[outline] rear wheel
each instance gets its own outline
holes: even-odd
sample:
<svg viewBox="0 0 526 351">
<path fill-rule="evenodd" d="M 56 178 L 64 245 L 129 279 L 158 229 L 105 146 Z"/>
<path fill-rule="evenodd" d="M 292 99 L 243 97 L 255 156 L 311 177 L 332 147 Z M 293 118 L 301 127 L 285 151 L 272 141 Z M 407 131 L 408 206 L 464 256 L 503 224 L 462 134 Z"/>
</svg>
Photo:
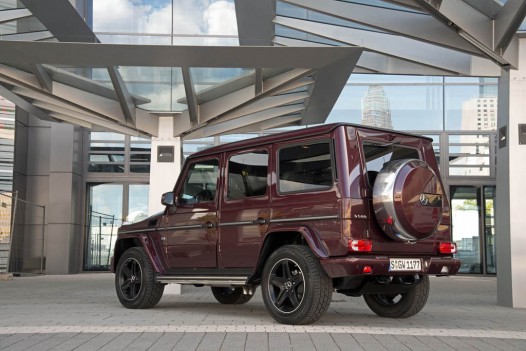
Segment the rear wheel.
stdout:
<svg viewBox="0 0 526 351">
<path fill-rule="evenodd" d="M 393 318 L 405 318 L 413 316 L 422 310 L 426 303 L 429 295 L 430 287 L 428 275 L 423 275 L 420 279 L 407 293 L 379 294 L 368 294 L 364 295 L 364 299 L 371 310 L 379 316 Z"/>
<path fill-rule="evenodd" d="M 212 287 L 211 289 L 213 294 L 217 301 L 223 304 L 242 304 L 246 303 L 251 300 L 254 295 L 244 294 L 242 288 L 224 287 Z"/>
<path fill-rule="evenodd" d="M 332 281 L 327 275 L 316 258 L 308 247 L 296 245 L 280 247 L 270 256 L 265 265 L 263 273 L 262 286 L 263 299 L 268 311 L 275 320 L 284 324 L 310 324 L 319 319 L 326 311 L 330 304 L 333 290 Z"/>
<path fill-rule="evenodd" d="M 160 300 L 164 291 L 164 284 L 156 283 L 155 280 L 153 267 L 143 247 L 133 247 L 124 252 L 117 265 L 115 273 L 115 283 L 117 295 L 122 305 L 127 308 L 134 309 L 144 309 L 154 307 Z"/>
</svg>

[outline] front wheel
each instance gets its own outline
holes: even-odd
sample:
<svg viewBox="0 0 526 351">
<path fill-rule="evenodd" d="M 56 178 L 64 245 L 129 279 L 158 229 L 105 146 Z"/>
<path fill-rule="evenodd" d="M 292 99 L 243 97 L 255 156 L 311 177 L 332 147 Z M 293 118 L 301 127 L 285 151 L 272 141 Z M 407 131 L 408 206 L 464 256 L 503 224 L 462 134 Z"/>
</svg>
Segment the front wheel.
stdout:
<svg viewBox="0 0 526 351">
<path fill-rule="evenodd" d="M 213 294 L 217 301 L 223 304 L 242 304 L 246 303 L 252 299 L 253 295 L 244 294 L 242 288 L 224 287 L 212 287 L 211 289 Z"/>
<path fill-rule="evenodd" d="M 319 319 L 326 311 L 330 304 L 333 290 L 332 281 L 327 275 L 316 258 L 308 247 L 296 245 L 288 245 L 280 248 L 273 253 L 265 263 L 262 280 L 262 292 L 264 302 L 268 311 L 275 320 L 284 324 L 310 324 Z"/>
<path fill-rule="evenodd" d="M 145 309 L 154 307 L 160 300 L 164 291 L 164 284 L 156 283 L 155 280 L 153 267 L 143 247 L 134 247 L 125 251 L 118 262 L 115 273 L 115 283 L 117 295 L 122 305 L 127 308 L 134 309 Z"/>
<path fill-rule="evenodd" d="M 379 294 L 368 294 L 364 295 L 364 299 L 371 310 L 379 316 L 393 318 L 406 318 L 415 315 L 422 310 L 426 303 L 429 295 L 430 288 L 429 277 L 426 275 L 420 277 L 419 281 L 414 284 L 407 293 Z"/>
</svg>

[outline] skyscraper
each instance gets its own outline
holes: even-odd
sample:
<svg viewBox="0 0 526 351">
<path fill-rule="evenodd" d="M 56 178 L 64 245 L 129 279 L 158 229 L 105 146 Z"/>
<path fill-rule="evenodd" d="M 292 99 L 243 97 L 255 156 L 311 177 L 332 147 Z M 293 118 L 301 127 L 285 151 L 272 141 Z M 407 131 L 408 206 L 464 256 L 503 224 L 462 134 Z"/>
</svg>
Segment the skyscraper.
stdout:
<svg viewBox="0 0 526 351">
<path fill-rule="evenodd" d="M 362 101 L 362 124 L 377 127 L 389 129 L 393 129 L 391 117 L 390 103 L 384 91 L 382 86 L 376 85 L 370 85 Z"/>
</svg>

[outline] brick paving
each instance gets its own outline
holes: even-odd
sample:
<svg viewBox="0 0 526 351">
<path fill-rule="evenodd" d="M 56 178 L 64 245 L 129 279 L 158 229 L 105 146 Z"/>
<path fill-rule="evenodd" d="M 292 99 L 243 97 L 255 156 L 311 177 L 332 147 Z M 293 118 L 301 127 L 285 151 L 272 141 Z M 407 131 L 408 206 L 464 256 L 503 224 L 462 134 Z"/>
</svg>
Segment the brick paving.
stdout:
<svg viewBox="0 0 526 351">
<path fill-rule="evenodd" d="M 410 319 L 391 319 L 378 317 L 369 310 L 362 298 L 353 298 L 335 293 L 329 310 L 317 323 L 306 326 L 289 326 L 276 323 L 266 312 L 258 289 L 254 298 L 245 305 L 233 306 L 221 305 L 214 300 L 209 288 L 184 287 L 181 295 L 165 294 L 157 307 L 149 310 L 128 310 L 120 305 L 115 295 L 112 274 L 102 273 L 64 276 L 22 277 L 0 282 L 0 350 L 7 350 L 263 350 L 412 350 L 480 350 L 526 350 L 526 310 L 496 306 L 496 278 L 462 276 L 431 279 L 431 295 L 423 311 Z"/>
</svg>

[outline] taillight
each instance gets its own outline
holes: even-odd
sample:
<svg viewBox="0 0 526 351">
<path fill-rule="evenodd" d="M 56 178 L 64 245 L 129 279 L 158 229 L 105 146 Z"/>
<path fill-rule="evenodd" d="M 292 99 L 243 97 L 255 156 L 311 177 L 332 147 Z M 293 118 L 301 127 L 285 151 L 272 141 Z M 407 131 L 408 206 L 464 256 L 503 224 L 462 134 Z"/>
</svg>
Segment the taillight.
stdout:
<svg viewBox="0 0 526 351">
<path fill-rule="evenodd" d="M 443 254 L 452 254 L 456 253 L 457 249 L 456 244 L 452 242 L 440 242 L 439 245 L 439 252 Z"/>
<path fill-rule="evenodd" d="M 372 242 L 371 240 L 363 239 L 354 239 L 348 241 L 348 249 L 349 251 L 360 252 L 370 252 L 372 249 Z"/>
</svg>

